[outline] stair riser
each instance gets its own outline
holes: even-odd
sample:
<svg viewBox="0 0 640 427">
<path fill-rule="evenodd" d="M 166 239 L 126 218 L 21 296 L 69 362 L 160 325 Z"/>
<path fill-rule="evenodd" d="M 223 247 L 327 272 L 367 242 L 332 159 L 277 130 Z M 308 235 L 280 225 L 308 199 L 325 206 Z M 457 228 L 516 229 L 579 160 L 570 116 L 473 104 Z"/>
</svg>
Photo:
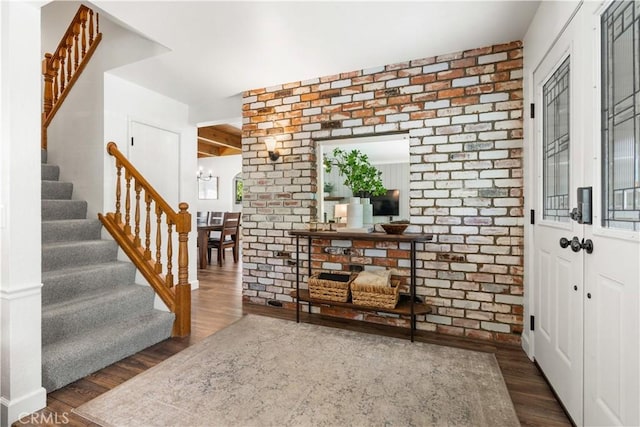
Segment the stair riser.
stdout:
<svg viewBox="0 0 640 427">
<path fill-rule="evenodd" d="M 87 211 L 87 201 L 71 200 L 42 200 L 41 214 L 44 221 L 52 220 L 73 219 L 86 219 Z"/>
<path fill-rule="evenodd" d="M 154 315 L 128 320 L 122 325 L 114 325 L 113 331 L 106 332 L 102 330 L 97 331 L 94 335 L 86 335 L 80 336 L 73 342 L 64 341 L 50 346 L 44 346 L 42 353 L 42 383 L 48 392 L 53 391 L 135 353 L 140 351 L 169 337 L 171 332 L 174 317 L 172 314 L 155 312 Z"/>
<path fill-rule="evenodd" d="M 71 338 L 88 329 L 98 327 L 118 319 L 128 318 L 133 313 L 140 316 L 153 310 L 153 292 L 150 288 L 132 284 L 119 286 L 113 293 L 103 297 L 85 300 L 81 303 L 68 305 L 64 307 L 52 306 L 50 310 L 48 307 L 43 308 L 42 319 L 42 344 L 47 345 L 56 341 Z"/>
<path fill-rule="evenodd" d="M 47 151 L 43 149 L 41 149 L 41 163 L 47 163 Z"/>
<path fill-rule="evenodd" d="M 51 165 L 43 164 L 41 166 L 41 179 L 44 180 L 53 181 L 57 181 L 59 178 L 59 167 L 55 165 Z"/>
<path fill-rule="evenodd" d="M 57 221 L 43 221 L 42 226 L 42 243 L 62 242 L 67 241 L 98 240 L 101 236 L 101 230 L 102 226 L 99 220 L 71 220 L 69 221 L 59 220 Z"/>
<path fill-rule="evenodd" d="M 50 247 L 46 245 L 43 246 L 42 255 L 42 271 L 47 271 L 78 266 L 116 261 L 117 253 L 117 246 L 115 242 L 111 241 L 98 241 L 96 242 L 87 242 L 87 244 L 80 244 L 71 246 L 67 245 L 57 246 Z"/>
<path fill-rule="evenodd" d="M 87 270 L 74 271 L 64 274 L 48 275 L 43 275 L 42 302 L 43 307 L 48 305 L 70 300 L 103 289 L 114 288 L 118 285 L 122 284 L 133 283 L 135 279 L 135 268 L 132 264 L 122 262 L 118 263 L 110 263 L 95 269 Z"/>
<path fill-rule="evenodd" d="M 70 200 L 72 196 L 73 188 L 73 184 L 64 182 L 54 181 L 47 181 L 43 180 L 41 184 L 41 199 L 54 200 Z"/>
</svg>

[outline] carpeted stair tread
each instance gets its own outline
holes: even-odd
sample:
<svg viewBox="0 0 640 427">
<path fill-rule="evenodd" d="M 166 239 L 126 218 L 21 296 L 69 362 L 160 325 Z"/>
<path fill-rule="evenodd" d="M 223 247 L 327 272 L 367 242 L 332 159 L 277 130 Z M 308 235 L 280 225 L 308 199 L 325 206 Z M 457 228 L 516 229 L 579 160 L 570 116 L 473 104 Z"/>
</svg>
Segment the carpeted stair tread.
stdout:
<svg viewBox="0 0 640 427">
<path fill-rule="evenodd" d="M 115 241 L 101 240 L 93 240 L 89 241 L 63 242 L 47 243 L 42 245 L 42 271 L 49 271 L 68 267 L 102 263 L 112 261 L 116 261 L 117 253 L 117 245 Z"/>
<path fill-rule="evenodd" d="M 86 219 L 87 211 L 87 202 L 80 200 L 41 200 L 41 212 L 42 220 L 46 221 L 48 220 L 71 219 Z"/>
<path fill-rule="evenodd" d="M 41 184 L 41 200 L 70 200 L 73 192 L 73 184 L 68 182 L 52 181 L 42 179 Z"/>
<path fill-rule="evenodd" d="M 59 166 L 46 164 L 42 163 L 44 164 L 41 164 L 41 179 L 44 180 L 53 181 L 57 181 L 59 178 L 59 173 L 60 171 Z"/>
<path fill-rule="evenodd" d="M 56 341 L 75 336 L 86 330 L 108 324 L 118 320 L 131 317 L 132 313 L 136 315 L 141 315 L 153 310 L 153 304 L 154 292 L 150 287 L 131 283 L 119 285 L 111 289 L 100 289 L 72 299 L 44 306 L 42 312 L 42 344 L 46 345 Z"/>
<path fill-rule="evenodd" d="M 42 303 L 43 307 L 47 305 L 71 299 L 99 289 L 111 289 L 120 284 L 134 282 L 136 270 L 132 263 L 124 262 L 107 262 L 109 263 L 94 264 L 77 267 L 72 267 L 45 272 L 43 272 L 42 277 L 43 284 L 42 291 Z"/>
<path fill-rule="evenodd" d="M 100 239 L 102 225 L 100 221 L 96 219 L 73 219 L 69 220 L 55 220 L 42 222 L 42 243 L 47 243 L 69 241 L 92 240 L 96 240 Z"/>
<path fill-rule="evenodd" d="M 47 164 L 47 151 L 41 150 L 42 199 L 41 204 L 42 230 L 42 370 L 43 386 L 50 392 L 170 337 L 175 315 L 154 309 L 154 292 L 150 287 L 134 284 L 136 269 L 132 263 L 117 261 L 118 246 L 114 240 L 101 240 L 101 223 L 94 219 L 87 219 L 87 201 L 71 200 L 73 193 L 73 183 L 59 182 L 60 170 L 58 166 Z"/>
<path fill-rule="evenodd" d="M 44 346 L 42 351 L 43 373 L 43 385 L 48 392 L 55 390 L 161 341 L 169 337 L 175 316 L 171 313 L 154 310 L 141 316 L 127 318 L 117 323 L 112 323 L 99 328 L 89 330 L 72 338 L 63 340 Z"/>
</svg>

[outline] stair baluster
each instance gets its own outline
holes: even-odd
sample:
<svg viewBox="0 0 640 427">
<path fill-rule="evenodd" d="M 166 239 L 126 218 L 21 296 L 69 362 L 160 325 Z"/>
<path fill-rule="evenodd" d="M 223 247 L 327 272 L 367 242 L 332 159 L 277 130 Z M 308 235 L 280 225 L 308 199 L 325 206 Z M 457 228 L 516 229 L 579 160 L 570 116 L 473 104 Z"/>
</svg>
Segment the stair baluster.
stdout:
<svg viewBox="0 0 640 427">
<path fill-rule="evenodd" d="M 190 334 L 190 285 L 188 281 L 188 234 L 191 230 L 191 215 L 188 211 L 188 204 L 181 202 L 176 213 L 118 149 L 116 143 L 110 142 L 107 146 L 107 152 L 116 158 L 116 198 L 115 211 L 104 215 L 99 214 L 99 218 L 107 229 L 151 285 L 166 305 L 176 316 L 173 332 L 173 336 L 185 336 Z M 121 168 L 125 168 L 125 221 L 122 223 L 120 211 L 121 196 L 120 192 Z M 134 236 L 131 232 L 130 216 L 131 182 L 133 177 L 136 196 L 134 218 Z M 177 256 L 178 272 L 178 282 L 174 284 L 173 264 L 174 260 L 173 241 L 174 229 L 178 236 L 178 252 Z M 144 197 L 146 214 L 144 232 L 144 246 L 143 248 L 140 223 L 140 197 Z M 151 241 L 155 231 L 155 252 L 152 256 Z M 153 202 L 156 226 L 151 227 Z M 166 261 L 166 267 L 162 265 L 163 256 Z M 163 220 L 167 226 L 163 231 Z"/>
</svg>

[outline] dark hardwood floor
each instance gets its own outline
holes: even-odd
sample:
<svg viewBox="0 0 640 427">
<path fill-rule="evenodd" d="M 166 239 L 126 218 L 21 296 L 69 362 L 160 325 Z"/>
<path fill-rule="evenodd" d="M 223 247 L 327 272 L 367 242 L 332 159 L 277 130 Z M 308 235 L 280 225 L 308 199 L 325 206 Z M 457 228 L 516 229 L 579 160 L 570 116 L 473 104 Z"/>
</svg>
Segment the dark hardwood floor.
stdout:
<svg viewBox="0 0 640 427">
<path fill-rule="evenodd" d="M 81 426 L 93 426 L 97 425 L 73 413 L 73 409 L 109 390 L 234 322 L 246 313 L 276 317 L 295 321 L 295 312 L 274 307 L 242 304 L 241 263 L 235 265 L 229 256 L 221 269 L 213 264 L 206 269 L 197 271 L 201 287 L 192 294 L 192 336 L 185 338 L 171 338 L 49 394 L 47 398 L 47 407 L 36 413 L 17 422 L 13 426 L 49 426 L 58 425 Z M 514 346 L 459 338 L 418 331 L 415 340 L 494 353 L 497 359 L 522 426 L 571 426 L 570 422 L 538 369 L 526 356 L 522 349 Z M 407 338 L 407 330 L 362 322 L 324 317 L 302 313 L 301 320 L 327 326 Z"/>
</svg>

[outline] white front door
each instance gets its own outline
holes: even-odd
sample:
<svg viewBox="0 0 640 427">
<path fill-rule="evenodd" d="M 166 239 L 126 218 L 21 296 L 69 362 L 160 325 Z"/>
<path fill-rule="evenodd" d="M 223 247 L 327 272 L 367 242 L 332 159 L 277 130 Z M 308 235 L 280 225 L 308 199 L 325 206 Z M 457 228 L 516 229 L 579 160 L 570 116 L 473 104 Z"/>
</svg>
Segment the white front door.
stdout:
<svg viewBox="0 0 640 427">
<path fill-rule="evenodd" d="M 614 2 L 601 6 L 596 3 L 587 3 L 585 12 L 591 32 L 592 56 L 590 63 L 603 65 L 590 86 L 593 101 L 589 104 L 592 108 L 585 112 L 590 119 L 585 128 L 590 135 L 584 153 L 585 164 L 584 185 L 593 187 L 594 214 L 593 225 L 584 227 L 584 238 L 593 241 L 593 252 L 585 255 L 585 348 L 584 371 L 585 392 L 584 417 L 586 425 L 602 426 L 617 425 L 640 426 L 640 167 L 640 1 L 630 2 Z"/>
<path fill-rule="evenodd" d="M 534 226 L 535 294 L 535 358 L 570 415 L 578 425 L 640 425 L 640 1 L 584 2 L 535 72 L 536 102 L 536 156 L 537 178 L 536 222 Z M 580 187 L 592 188 L 591 221 L 585 221 L 587 206 L 582 206 L 582 220 L 568 218 L 570 211 L 579 206 L 577 194 Z M 568 107 L 560 97 L 564 89 L 562 70 L 567 66 Z M 574 247 L 560 248 L 560 237 L 575 241 Z"/>
<path fill-rule="evenodd" d="M 583 321 L 582 296 L 584 284 L 582 249 L 572 240 L 581 238 L 583 227 L 570 219 L 569 214 L 570 206 L 575 204 L 575 189 L 582 179 L 581 156 L 577 109 L 581 102 L 581 92 L 576 88 L 580 79 L 579 54 L 577 39 L 578 25 L 573 21 L 565 30 L 545 59 L 537 68 L 534 74 L 535 94 L 535 141 L 537 202 L 534 231 L 535 249 L 534 259 L 535 267 L 535 359 L 576 424 L 581 424 L 582 418 Z"/>
</svg>

